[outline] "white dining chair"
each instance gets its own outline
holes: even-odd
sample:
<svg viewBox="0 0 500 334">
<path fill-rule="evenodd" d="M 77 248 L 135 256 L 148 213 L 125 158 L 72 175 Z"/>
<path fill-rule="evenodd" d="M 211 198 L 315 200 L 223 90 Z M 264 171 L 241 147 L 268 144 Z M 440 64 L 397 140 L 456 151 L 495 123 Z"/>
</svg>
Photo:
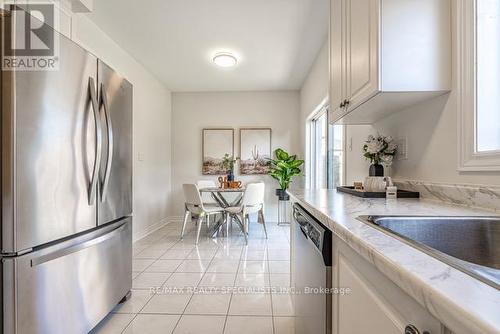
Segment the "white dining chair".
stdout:
<svg viewBox="0 0 500 334">
<path fill-rule="evenodd" d="M 197 217 L 197 226 L 196 245 L 199 241 L 199 237 L 204 218 L 208 219 L 207 220 L 207 226 L 209 222 L 209 217 L 214 216 L 220 214 L 225 216 L 225 212 L 223 208 L 216 206 L 206 206 L 203 202 L 198 186 L 194 184 L 184 184 L 183 188 L 185 199 L 185 212 L 182 230 L 181 233 L 181 240 L 184 235 L 187 222 L 189 218 L 193 215 Z"/>
<path fill-rule="evenodd" d="M 258 214 L 257 222 L 262 224 L 267 240 L 267 232 L 264 215 L 264 207 L 265 185 L 264 183 L 251 183 L 246 185 L 246 189 L 241 202 L 241 205 L 232 207 L 225 208 L 227 223 L 231 222 L 232 218 L 238 217 L 241 223 L 240 227 L 241 227 L 244 235 L 246 244 L 248 244 L 248 233 L 250 220 L 249 215 L 254 213 Z"/>
<path fill-rule="evenodd" d="M 201 192 L 201 197 L 205 206 L 207 207 L 209 206 L 213 207 L 214 206 L 219 206 L 219 205 L 212 196 L 212 194 L 210 193 L 205 193 Z M 196 184 L 199 190 L 209 188 L 217 188 L 217 184 L 212 180 L 198 180 Z M 208 217 L 207 220 L 207 225 L 210 226 L 211 222 L 210 217 Z M 214 216 L 214 221 L 218 218 Z"/>
</svg>

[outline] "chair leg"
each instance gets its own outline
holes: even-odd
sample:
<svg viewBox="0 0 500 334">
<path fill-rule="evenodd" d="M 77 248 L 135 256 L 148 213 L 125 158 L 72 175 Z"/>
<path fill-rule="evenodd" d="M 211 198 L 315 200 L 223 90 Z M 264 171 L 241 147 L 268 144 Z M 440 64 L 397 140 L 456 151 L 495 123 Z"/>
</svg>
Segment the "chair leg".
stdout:
<svg viewBox="0 0 500 334">
<path fill-rule="evenodd" d="M 247 228 L 246 219 L 245 215 L 242 215 L 241 218 L 241 225 L 243 232 L 242 230 L 245 240 L 245 244 L 248 245 L 248 237 Z"/>
<path fill-rule="evenodd" d="M 246 221 L 246 218 L 244 217 L 242 217 L 244 233 L 245 240 L 245 244 L 248 245 L 248 225 Z"/>
<path fill-rule="evenodd" d="M 249 215 L 247 213 L 246 218 L 247 223 L 246 228 L 247 234 L 249 233 L 250 219 Z"/>
<path fill-rule="evenodd" d="M 229 238 L 229 230 L 230 220 L 227 219 L 227 216 L 224 217 L 224 222 L 226 225 L 226 237 Z"/>
<path fill-rule="evenodd" d="M 198 222 L 197 230 L 196 243 L 197 245 L 199 241 L 200 231 L 201 233 L 201 228 L 203 224 L 203 220 L 204 216 L 205 215 L 201 214 L 200 215 L 198 218 L 197 224 Z"/>
<path fill-rule="evenodd" d="M 264 215 L 261 209 L 259 212 L 259 216 L 264 229 L 265 234 L 266 238 L 267 240 L 268 238 L 267 229 L 266 227 Z"/>
<path fill-rule="evenodd" d="M 187 209 L 185 212 L 183 223 L 181 234 L 181 239 L 183 239 L 188 218 L 190 215 L 190 213 Z"/>
</svg>

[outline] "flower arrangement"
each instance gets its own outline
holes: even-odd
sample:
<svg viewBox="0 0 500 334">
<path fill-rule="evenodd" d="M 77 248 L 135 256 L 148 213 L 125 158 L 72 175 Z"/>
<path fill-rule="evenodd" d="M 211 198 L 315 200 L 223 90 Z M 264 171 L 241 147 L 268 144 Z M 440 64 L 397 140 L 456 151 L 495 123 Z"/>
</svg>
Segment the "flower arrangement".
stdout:
<svg viewBox="0 0 500 334">
<path fill-rule="evenodd" d="M 235 158 L 232 156 L 226 153 L 223 158 L 222 161 L 222 165 L 226 172 L 230 174 L 233 174 L 234 170 L 234 166 L 236 162 L 239 158 Z"/>
<path fill-rule="evenodd" d="M 365 143 L 363 147 L 364 157 L 368 160 L 373 164 L 377 165 L 382 164 L 387 167 L 391 166 L 398 147 L 394 140 L 391 136 L 386 136 L 378 135 L 376 136 L 370 135 Z"/>
</svg>

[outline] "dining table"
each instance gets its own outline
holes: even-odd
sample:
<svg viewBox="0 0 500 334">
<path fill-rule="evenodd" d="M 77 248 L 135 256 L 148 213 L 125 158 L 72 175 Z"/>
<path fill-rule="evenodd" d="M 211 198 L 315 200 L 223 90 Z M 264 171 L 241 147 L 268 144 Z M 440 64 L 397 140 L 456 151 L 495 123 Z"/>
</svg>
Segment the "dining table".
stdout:
<svg viewBox="0 0 500 334">
<path fill-rule="evenodd" d="M 245 191 L 245 187 L 232 188 L 208 187 L 200 189 L 200 193 L 209 193 L 216 203 L 220 207 L 224 209 L 230 207 L 239 206 L 243 198 L 243 195 Z M 220 219 L 209 233 L 213 237 L 217 236 L 219 232 L 223 231 L 222 227 L 226 224 L 230 224 L 230 222 L 223 221 L 225 219 Z M 239 224 L 243 224 L 238 217 L 236 217 Z M 232 195 L 230 199 L 228 195 Z"/>
</svg>

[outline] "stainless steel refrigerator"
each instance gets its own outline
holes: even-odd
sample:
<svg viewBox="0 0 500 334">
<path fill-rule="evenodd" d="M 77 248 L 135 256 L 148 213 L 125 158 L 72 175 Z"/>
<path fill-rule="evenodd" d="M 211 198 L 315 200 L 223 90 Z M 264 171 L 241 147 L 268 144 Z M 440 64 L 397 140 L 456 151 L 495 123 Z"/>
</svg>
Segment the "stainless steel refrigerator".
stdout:
<svg viewBox="0 0 500 334">
<path fill-rule="evenodd" d="M 132 283 L 132 85 L 100 60 L 64 36 L 56 35 L 60 42 L 59 71 L 1 71 L 1 288 L 1 309 L 3 333 L 86 333 L 108 314 L 116 304 L 129 293 Z M 2 33 L 7 39 L 18 33 L 7 17 L 2 18 L 4 22 Z"/>
</svg>

